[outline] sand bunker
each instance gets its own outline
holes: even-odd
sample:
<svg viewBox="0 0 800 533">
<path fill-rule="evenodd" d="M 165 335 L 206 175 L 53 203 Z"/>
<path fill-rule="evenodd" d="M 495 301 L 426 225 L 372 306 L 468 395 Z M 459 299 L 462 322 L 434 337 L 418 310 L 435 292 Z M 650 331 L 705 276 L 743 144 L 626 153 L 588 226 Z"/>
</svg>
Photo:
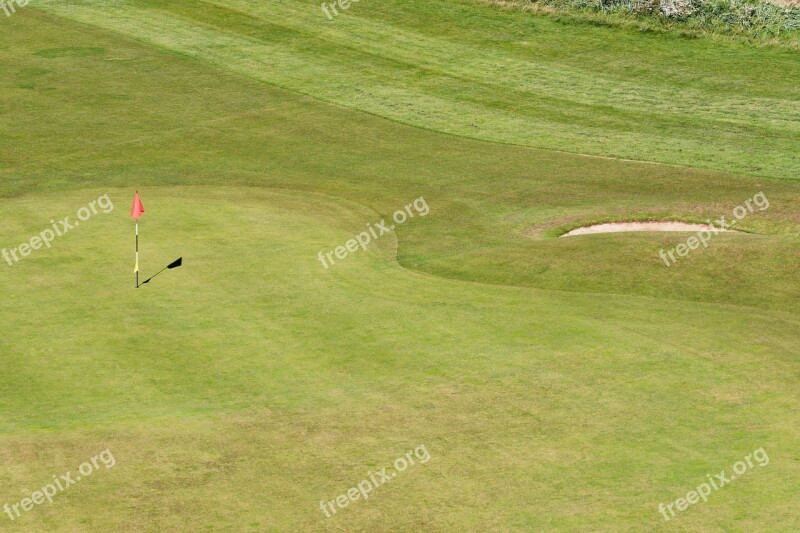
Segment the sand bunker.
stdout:
<svg viewBox="0 0 800 533">
<path fill-rule="evenodd" d="M 694 232 L 715 229 L 716 232 L 728 232 L 729 230 L 714 228 L 710 225 L 704 224 L 695 224 L 676 222 L 622 222 L 618 223 L 607 223 L 599 224 L 578 228 L 561 235 L 561 237 L 592 234 L 626 232 Z"/>
</svg>

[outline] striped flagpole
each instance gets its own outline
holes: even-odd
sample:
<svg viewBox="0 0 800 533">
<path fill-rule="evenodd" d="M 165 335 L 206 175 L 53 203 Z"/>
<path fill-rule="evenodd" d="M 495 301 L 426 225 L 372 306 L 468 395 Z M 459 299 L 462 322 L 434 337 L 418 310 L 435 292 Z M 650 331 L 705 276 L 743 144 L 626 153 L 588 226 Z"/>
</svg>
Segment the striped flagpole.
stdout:
<svg viewBox="0 0 800 533">
<path fill-rule="evenodd" d="M 134 271 L 136 276 L 136 288 L 139 289 L 139 237 L 138 218 L 144 214 L 144 209 L 141 203 L 141 200 L 137 191 L 135 194 L 134 201 L 131 211 L 131 215 L 136 222 L 135 258 L 136 257 L 135 267 Z"/>
<path fill-rule="evenodd" d="M 136 284 L 136 288 L 139 288 L 139 237 L 138 222 L 138 218 L 136 221 L 136 243 L 135 247 L 136 251 L 135 253 L 136 259 L 135 264 Z"/>
</svg>

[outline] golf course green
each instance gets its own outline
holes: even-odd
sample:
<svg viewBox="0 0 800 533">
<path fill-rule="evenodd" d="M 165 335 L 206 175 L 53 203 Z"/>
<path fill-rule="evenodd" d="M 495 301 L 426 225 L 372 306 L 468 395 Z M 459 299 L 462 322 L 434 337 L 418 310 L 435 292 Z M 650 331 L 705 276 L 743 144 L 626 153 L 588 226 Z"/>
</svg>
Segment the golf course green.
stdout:
<svg viewBox="0 0 800 533">
<path fill-rule="evenodd" d="M 749 531 L 800 531 L 800 54 L 789 48 L 619 28 L 504 9 L 476 0 L 360 0 L 330 19 L 315 1 L 32 0 L 8 18 L 0 11 L 0 249 L 8 252 L 0 262 L 0 508 L 0 531 Z M 736 226 L 666 264 L 659 252 L 679 249 L 694 233 L 615 233 L 558 238 L 571 229 L 606 222 L 649 221 L 715 222 L 722 217 Z M 106 449 L 116 459 L 40 504 L 13 506 Z M 761 448 L 769 457 L 685 509 L 665 507 Z M 183 265 L 136 289 L 133 220 L 128 213 L 136 190 L 146 209 L 139 221 L 140 274 L 145 280 L 181 256 Z M 398 475 L 344 506 L 335 499 L 386 466 Z M 19 250 L 65 218 L 81 223 L 25 255 Z M 347 245 L 382 221 L 393 226 L 364 247 Z M 759 194 L 769 204 L 733 215 Z M 403 457 L 417 462 L 403 471 L 392 465 Z M 79 217 L 94 202 L 107 207 Z"/>
</svg>

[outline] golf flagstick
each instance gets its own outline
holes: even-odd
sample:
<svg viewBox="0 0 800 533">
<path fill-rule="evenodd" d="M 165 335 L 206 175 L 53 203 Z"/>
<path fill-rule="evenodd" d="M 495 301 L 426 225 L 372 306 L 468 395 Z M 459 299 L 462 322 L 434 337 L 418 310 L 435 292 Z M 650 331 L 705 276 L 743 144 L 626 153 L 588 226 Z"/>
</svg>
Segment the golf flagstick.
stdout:
<svg viewBox="0 0 800 533">
<path fill-rule="evenodd" d="M 137 190 L 131 212 L 131 216 L 135 219 L 136 223 L 135 258 L 135 264 L 136 288 L 139 288 L 139 229 L 138 220 L 141 215 L 144 214 L 144 209 Z"/>
</svg>

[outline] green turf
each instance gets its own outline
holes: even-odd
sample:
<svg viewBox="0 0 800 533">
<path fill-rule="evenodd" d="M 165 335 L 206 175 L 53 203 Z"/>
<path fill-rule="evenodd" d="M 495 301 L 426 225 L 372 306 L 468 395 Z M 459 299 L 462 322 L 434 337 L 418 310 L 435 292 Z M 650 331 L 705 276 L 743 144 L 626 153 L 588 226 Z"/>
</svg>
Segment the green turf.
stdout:
<svg viewBox="0 0 800 533">
<path fill-rule="evenodd" d="M 796 50 L 750 47 L 738 43 L 695 40 L 590 26 L 575 27 L 522 12 L 508 12 L 470 0 L 441 0 L 412 3 L 401 0 L 362 1 L 329 22 L 316 1 L 260 2 L 256 0 L 204 1 L 87 1 L 41 0 L 48 11 L 209 62 L 259 80 L 296 90 L 314 97 L 414 125 L 470 137 L 575 152 L 654 161 L 793 180 L 800 174 L 800 105 L 800 68 Z"/>
<path fill-rule="evenodd" d="M 13 503 L 108 447 L 118 462 L 12 523 L 0 513 L 1 526 L 10 530 L 446 531 L 795 531 L 800 525 L 795 496 L 800 491 L 798 360 L 798 138 L 796 54 L 562 23 L 466 2 L 361 2 L 331 23 L 314 3 L 42 2 L 3 22 L 0 91 L 0 215 L 5 223 L 0 247 L 13 247 L 107 192 L 116 206 L 11 267 L 0 262 L 0 354 L 0 504 Z M 762 190 L 772 205 L 742 221 L 743 234 L 722 236 L 669 269 L 657 255 L 688 235 L 618 235 L 555 239 L 558 230 L 601 220 L 670 218 L 699 221 L 724 215 Z M 665 524 L 656 510 L 761 446 L 772 460 Z M 422 195 L 431 210 L 326 271 L 316 257 Z M 318 507 L 421 443 L 433 457 L 328 520 Z M 132 223 L 127 214 L 135 187 L 144 195 L 142 270 L 150 275 L 181 254 L 186 265 L 133 290 Z M 691 168 L 569 154 L 581 152 L 684 164 Z"/>
</svg>

